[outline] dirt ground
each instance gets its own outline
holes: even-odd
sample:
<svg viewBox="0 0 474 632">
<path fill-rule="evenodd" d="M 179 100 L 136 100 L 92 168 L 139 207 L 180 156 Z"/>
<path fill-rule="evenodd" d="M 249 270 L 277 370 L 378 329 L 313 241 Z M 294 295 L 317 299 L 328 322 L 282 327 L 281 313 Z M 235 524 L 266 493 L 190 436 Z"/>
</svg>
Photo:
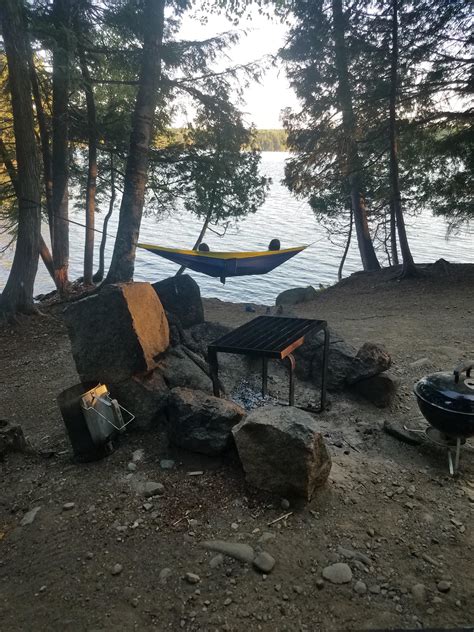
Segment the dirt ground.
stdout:
<svg viewBox="0 0 474 632">
<path fill-rule="evenodd" d="M 315 417 L 326 437 L 334 464 L 328 482 L 309 505 L 294 501 L 283 511 L 280 499 L 247 488 L 235 453 L 221 460 L 173 451 L 159 431 L 127 434 L 119 449 L 101 462 L 74 465 L 55 395 L 78 381 L 59 307 L 0 331 L 0 419 L 21 424 L 36 452 L 8 454 L 0 465 L 0 631 L 78 631 L 119 630 L 292 631 L 442 628 L 468 628 L 474 624 L 473 522 L 474 510 L 474 453 L 465 449 L 458 478 L 448 476 L 446 452 L 433 447 L 405 445 L 382 431 L 385 419 L 423 427 L 412 392 L 413 383 L 426 373 L 450 369 L 461 359 L 474 358 L 474 266 L 436 264 L 426 268 L 419 279 L 400 281 L 390 279 L 391 272 L 355 275 L 286 313 L 328 320 L 330 326 L 356 347 L 366 341 L 382 342 L 393 357 L 393 372 L 401 379 L 400 391 L 391 409 L 380 410 L 350 395 L 332 395 L 332 409 Z M 202 540 L 217 539 L 244 542 L 257 547 L 264 533 L 265 548 L 277 561 L 268 577 L 229 557 L 215 569 L 209 563 L 213 555 L 198 545 Z M 227 304 L 215 299 L 205 301 L 207 319 L 235 326 L 266 310 L 260 306 L 250 314 L 243 305 Z M 343 560 L 352 567 L 353 581 L 342 586 L 320 581 L 323 567 Z M 133 491 L 131 479 L 163 482 L 165 494 L 147 501 Z M 31 525 L 19 526 L 27 510 L 40 507 Z M 160 458 L 174 458 L 177 467 L 168 471 L 160 468 Z M 201 580 L 192 586 L 183 578 L 187 572 L 198 574 Z M 303 397 L 305 386 L 297 383 L 296 397 Z M 135 453 L 136 472 L 127 468 Z M 359 552 L 355 558 L 346 559 L 348 549 Z M 288 517 L 270 525 L 272 521 L 291 511 Z"/>
</svg>

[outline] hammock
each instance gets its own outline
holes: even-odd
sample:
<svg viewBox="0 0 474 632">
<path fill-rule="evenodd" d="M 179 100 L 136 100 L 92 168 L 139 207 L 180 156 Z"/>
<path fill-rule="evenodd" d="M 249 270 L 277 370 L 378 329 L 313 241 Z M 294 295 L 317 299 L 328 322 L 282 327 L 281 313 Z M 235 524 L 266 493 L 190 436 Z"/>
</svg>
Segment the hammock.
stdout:
<svg viewBox="0 0 474 632">
<path fill-rule="evenodd" d="M 268 273 L 305 249 L 308 245 L 273 251 L 247 252 L 209 252 L 170 248 L 146 244 L 138 244 L 138 246 L 177 264 L 212 277 L 219 277 L 224 284 L 226 277 L 254 275 Z"/>
</svg>

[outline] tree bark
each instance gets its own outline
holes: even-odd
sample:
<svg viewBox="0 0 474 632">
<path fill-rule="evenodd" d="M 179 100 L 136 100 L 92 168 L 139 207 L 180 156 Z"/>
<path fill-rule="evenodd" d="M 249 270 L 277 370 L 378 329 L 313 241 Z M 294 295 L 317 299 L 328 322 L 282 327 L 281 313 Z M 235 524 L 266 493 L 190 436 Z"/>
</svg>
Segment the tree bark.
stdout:
<svg viewBox="0 0 474 632">
<path fill-rule="evenodd" d="M 399 242 L 403 265 L 402 272 L 402 276 L 411 276 L 416 274 L 416 267 L 412 256 L 407 237 L 401 201 L 401 197 L 399 177 L 398 144 L 397 122 L 396 111 L 396 102 L 398 90 L 398 0 L 392 0 L 392 44 L 390 82 L 389 125 L 390 147 L 390 174 L 392 197 L 393 212 L 395 217 L 398 230 Z"/>
<path fill-rule="evenodd" d="M 394 207 L 393 200 L 391 200 L 390 207 L 390 249 L 392 261 L 392 265 L 398 265 L 399 263 L 397 243 L 396 226 L 396 220 Z"/>
<path fill-rule="evenodd" d="M 53 20 L 55 31 L 54 37 L 55 41 L 53 51 L 53 104 L 52 165 L 53 187 L 52 203 L 53 207 L 53 242 L 52 246 L 56 285 L 60 293 L 64 294 L 68 283 L 69 243 L 68 204 L 69 200 L 68 185 L 69 178 L 68 149 L 68 111 L 70 72 L 70 38 L 71 16 L 71 0 L 53 0 Z"/>
<path fill-rule="evenodd" d="M 86 191 L 86 216 L 85 220 L 86 226 L 84 257 L 84 284 L 90 286 L 93 282 L 94 229 L 95 219 L 96 195 L 97 165 L 97 149 L 98 135 L 94 94 L 90 75 L 86 60 L 84 49 L 80 45 L 78 49 L 81 71 L 86 99 L 88 130 L 88 171 Z"/>
<path fill-rule="evenodd" d="M 28 70 L 27 36 L 23 20 L 23 7 L 19 0 L 2 0 L 0 7 L 0 16 L 5 50 L 7 59 L 13 116 L 16 151 L 19 208 L 18 231 L 14 258 L 8 279 L 0 299 L 0 309 L 7 313 L 23 312 L 29 313 L 34 311 L 33 294 L 34 282 L 37 270 L 40 240 L 41 208 L 40 180 L 39 175 L 30 82 Z"/>
<path fill-rule="evenodd" d="M 353 211 L 351 206 L 350 211 L 350 223 L 348 235 L 346 245 L 340 263 L 338 270 L 338 281 L 342 280 L 342 275 L 343 269 L 347 256 L 350 246 L 352 237 L 353 221 Z"/>
<path fill-rule="evenodd" d="M 361 173 L 362 169 L 356 141 L 356 123 L 353 108 L 351 86 L 350 86 L 345 38 L 345 25 L 342 4 L 342 0 L 332 0 L 333 26 L 333 33 L 335 48 L 335 62 L 338 80 L 338 97 L 342 112 L 344 134 L 347 147 L 346 154 L 346 175 L 348 179 L 356 232 L 361 259 L 364 270 L 377 270 L 381 268 L 378 261 L 369 231 L 365 201 L 362 188 Z"/>
<path fill-rule="evenodd" d="M 35 107 L 41 145 L 41 152 L 43 164 L 43 176 L 50 235 L 52 245 L 53 243 L 53 204 L 52 200 L 53 196 L 52 169 L 51 157 L 50 140 L 46 116 L 44 109 L 36 70 L 31 45 L 28 39 L 28 62 L 33 96 Z"/>
<path fill-rule="evenodd" d="M 161 64 L 165 0 L 146 0 L 143 13 L 144 41 L 138 91 L 133 115 L 129 154 L 127 160 L 122 201 L 118 228 L 111 265 L 106 280 L 109 283 L 129 281 L 133 278 L 136 246 L 138 238 L 143 210 L 145 190 L 148 169 L 149 149 L 152 138 L 154 115 L 158 99 L 158 88 L 161 77 Z"/>
<path fill-rule="evenodd" d="M 14 190 L 17 199 L 20 200 L 20 190 L 16 168 L 13 163 L 13 162 L 9 156 L 7 149 L 2 138 L 0 136 L 0 153 Z M 54 281 L 54 267 L 51 253 L 40 232 L 40 248 L 39 252 L 44 264 L 52 278 Z"/>
<path fill-rule="evenodd" d="M 97 283 L 102 281 L 104 277 L 105 267 L 105 251 L 107 236 L 108 223 L 113 212 L 116 195 L 113 153 L 111 151 L 110 156 L 111 188 L 111 193 L 108 211 L 104 219 L 102 235 L 99 253 L 99 267 L 92 280 Z"/>
</svg>

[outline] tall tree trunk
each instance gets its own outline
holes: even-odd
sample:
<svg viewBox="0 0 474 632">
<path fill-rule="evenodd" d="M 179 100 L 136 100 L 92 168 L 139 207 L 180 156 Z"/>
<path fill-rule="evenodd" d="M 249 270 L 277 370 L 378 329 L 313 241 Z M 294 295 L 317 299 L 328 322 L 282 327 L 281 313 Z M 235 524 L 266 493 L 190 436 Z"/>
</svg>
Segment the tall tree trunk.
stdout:
<svg viewBox="0 0 474 632">
<path fill-rule="evenodd" d="M 71 0 L 53 0 L 53 19 L 55 31 L 54 37 L 53 62 L 53 114 L 52 118 L 53 126 L 52 142 L 53 210 L 53 242 L 52 246 L 56 283 L 59 293 L 64 293 L 68 284 L 69 242 L 68 204 L 69 200 L 68 185 L 69 176 L 68 153 L 68 109 L 70 76 Z"/>
<path fill-rule="evenodd" d="M 84 284 L 89 285 L 93 283 L 94 228 L 95 220 L 96 192 L 97 168 L 97 148 L 98 136 L 95 101 L 90 74 L 87 65 L 84 49 L 80 45 L 78 49 L 81 71 L 86 98 L 88 129 L 88 170 L 86 194 L 86 229 L 84 259 Z"/>
<path fill-rule="evenodd" d="M 161 77 L 161 65 L 165 0 L 146 0 L 143 13 L 144 41 L 138 91 L 132 121 L 132 128 L 129 152 L 127 160 L 119 222 L 112 260 L 107 277 L 105 282 L 112 283 L 122 281 L 129 281 L 133 278 L 136 246 L 138 238 L 143 210 L 145 190 L 148 169 L 149 149 L 152 138 L 154 115 L 158 100 L 158 88 Z"/>
<path fill-rule="evenodd" d="M 396 226 L 396 219 L 394 205 L 392 199 L 390 205 L 390 247 L 392 262 L 393 265 L 398 265 L 399 263 L 397 243 Z"/>
<path fill-rule="evenodd" d="M 31 45 L 28 39 L 28 62 L 32 89 L 39 131 L 41 150 L 43 165 L 43 176 L 50 234 L 51 244 L 53 244 L 53 193 L 52 170 L 50 143 L 50 135 L 48 129 L 46 115 L 44 109 L 36 70 Z"/>
<path fill-rule="evenodd" d="M 345 25 L 342 4 L 342 0 L 332 0 L 333 26 L 333 33 L 335 48 L 335 58 L 338 81 L 338 97 L 342 111 L 344 134 L 347 147 L 346 160 L 346 172 L 350 188 L 351 203 L 353 211 L 356 232 L 361 259 L 364 270 L 378 270 L 380 267 L 369 231 L 365 201 L 362 188 L 361 163 L 357 148 L 356 137 L 356 124 L 353 109 L 351 88 L 349 78 L 346 46 L 345 41 Z"/>
<path fill-rule="evenodd" d="M 392 195 L 392 204 L 398 230 L 399 242 L 403 265 L 402 276 L 410 276 L 416 274 L 416 268 L 409 245 L 406 230 L 401 202 L 401 198 L 399 177 L 398 144 L 396 109 L 396 103 L 398 88 L 398 0 L 392 0 L 392 52 L 391 56 L 389 122 L 390 148 L 390 175 Z"/>
<path fill-rule="evenodd" d="M 0 136 L 0 154 L 11 182 L 18 201 L 20 200 L 20 190 L 17 171 L 9 155 L 6 147 L 2 138 Z M 54 281 L 54 270 L 52 257 L 49 248 L 40 233 L 40 241 L 39 252 L 44 264 Z"/>
<path fill-rule="evenodd" d="M 115 182 L 115 177 L 113 153 L 111 151 L 110 156 L 111 188 L 108 212 L 104 218 L 102 235 L 99 253 L 99 267 L 93 278 L 94 283 L 100 282 L 103 280 L 105 269 L 105 251 L 107 236 L 108 223 L 113 212 L 116 195 Z"/>
<path fill-rule="evenodd" d="M 353 226 L 353 211 L 351 206 L 350 211 L 350 223 L 348 235 L 346 245 L 340 263 L 338 270 L 338 281 L 342 280 L 342 275 L 343 269 L 351 243 Z"/>
<path fill-rule="evenodd" d="M 9 313 L 34 311 L 33 296 L 34 281 L 37 272 L 40 238 L 41 214 L 41 200 L 40 187 L 30 81 L 28 71 L 27 35 L 24 27 L 23 16 L 23 7 L 20 0 L 3 0 L 0 4 L 0 14 L 4 44 L 7 59 L 14 125 L 18 181 L 19 208 L 18 232 L 14 258 L 8 279 L 0 299 L 0 310 Z"/>
</svg>

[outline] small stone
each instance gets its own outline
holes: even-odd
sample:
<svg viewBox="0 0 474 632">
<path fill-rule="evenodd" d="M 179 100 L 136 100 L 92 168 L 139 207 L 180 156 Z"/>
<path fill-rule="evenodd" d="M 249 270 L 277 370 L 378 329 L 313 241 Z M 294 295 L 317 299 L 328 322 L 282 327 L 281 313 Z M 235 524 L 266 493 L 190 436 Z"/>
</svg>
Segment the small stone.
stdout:
<svg viewBox="0 0 474 632">
<path fill-rule="evenodd" d="M 224 606 L 228 606 L 232 603 L 232 599 L 229 597 L 227 598 L 226 598 L 224 602 Z"/>
<path fill-rule="evenodd" d="M 160 462 L 160 468 L 164 470 L 169 470 L 174 468 L 175 466 L 175 461 L 170 459 L 162 459 Z"/>
<path fill-rule="evenodd" d="M 93 559 L 94 556 L 92 552 L 87 552 L 86 555 L 86 559 Z"/>
<path fill-rule="evenodd" d="M 196 584 L 200 582 L 200 576 L 196 574 L 188 572 L 188 573 L 185 574 L 185 578 L 188 583 L 191 584 Z"/>
<path fill-rule="evenodd" d="M 373 528 L 368 528 L 367 530 L 367 534 L 371 537 L 374 537 L 375 536 L 375 532 Z"/>
<path fill-rule="evenodd" d="M 259 544 L 265 544 L 269 542 L 270 541 L 275 539 L 275 534 L 271 532 L 263 532 L 258 541 Z"/>
<path fill-rule="evenodd" d="M 255 553 L 253 548 L 247 544 L 222 541 L 218 540 L 212 541 L 205 541 L 201 543 L 201 546 L 209 550 L 229 556 L 242 562 L 252 562 L 255 556 Z"/>
<path fill-rule="evenodd" d="M 38 512 L 40 511 L 41 507 L 39 506 L 28 511 L 23 517 L 20 523 L 21 526 L 26 526 L 32 524 Z"/>
<path fill-rule="evenodd" d="M 322 579 L 318 578 L 316 581 L 316 587 L 318 590 L 322 590 L 324 587 L 324 581 Z"/>
<path fill-rule="evenodd" d="M 381 590 L 381 587 L 378 585 L 376 584 L 369 587 L 369 592 L 373 594 L 380 594 Z"/>
<path fill-rule="evenodd" d="M 114 565 L 110 572 L 111 572 L 111 575 L 115 576 L 120 574 L 122 572 L 123 568 L 124 567 L 120 564 L 118 563 Z"/>
<path fill-rule="evenodd" d="M 214 556 L 210 560 L 209 564 L 211 568 L 215 569 L 219 567 L 223 564 L 224 560 L 224 558 L 222 554 L 218 554 Z"/>
<path fill-rule="evenodd" d="M 127 469 L 132 472 L 137 470 L 137 466 L 136 463 L 132 462 L 129 462 L 127 466 Z"/>
<path fill-rule="evenodd" d="M 420 604 L 425 602 L 427 598 L 427 593 L 425 585 L 420 583 L 413 586 L 411 590 L 412 594 L 413 597 L 416 602 Z"/>
<path fill-rule="evenodd" d="M 152 509 L 153 505 L 152 503 L 144 503 L 143 505 L 143 509 L 146 511 L 148 511 Z"/>
<path fill-rule="evenodd" d="M 204 474 L 204 472 L 202 471 L 191 471 L 186 474 L 189 476 L 199 476 Z"/>
<path fill-rule="evenodd" d="M 232 524 L 231 522 L 231 529 L 234 530 L 238 530 L 239 528 L 239 527 L 238 523 L 233 522 Z"/>
<path fill-rule="evenodd" d="M 161 584 L 166 584 L 168 579 L 172 574 L 172 570 L 169 568 L 165 567 L 160 571 L 159 576 L 159 580 Z"/>
<path fill-rule="evenodd" d="M 136 608 L 137 606 L 138 608 L 139 602 L 138 598 L 133 598 L 131 601 L 131 605 Z"/>
<path fill-rule="evenodd" d="M 135 463 L 140 461 L 143 460 L 144 456 L 144 450 L 142 449 L 138 449 L 134 451 L 132 455 L 132 461 Z"/>
<path fill-rule="evenodd" d="M 271 572 L 275 564 L 275 559 L 271 555 L 266 552 L 262 552 L 257 554 L 253 561 L 254 567 L 261 572 L 267 574 Z"/>
<path fill-rule="evenodd" d="M 354 590 L 357 594 L 362 595 L 366 593 L 367 591 L 367 586 L 364 582 L 359 580 L 359 581 L 356 582 L 354 586 Z"/>
<path fill-rule="evenodd" d="M 332 583 L 337 584 L 349 583 L 352 579 L 352 573 L 351 569 L 348 564 L 344 563 L 337 563 L 331 565 L 324 568 L 322 572 L 323 578 Z"/>
<path fill-rule="evenodd" d="M 148 498 L 156 495 L 160 495 L 164 493 L 165 489 L 163 484 L 155 482 L 149 481 L 144 484 L 143 489 L 144 496 Z"/>
<path fill-rule="evenodd" d="M 295 585 L 294 587 L 293 585 L 293 590 L 296 594 L 300 594 L 300 596 L 303 592 L 303 588 L 301 586 L 297 585 Z"/>
<path fill-rule="evenodd" d="M 451 587 L 451 583 L 447 581 L 443 580 L 437 584 L 437 588 L 439 592 L 444 593 L 446 593 L 450 591 Z"/>
<path fill-rule="evenodd" d="M 280 505 L 282 510 L 288 510 L 290 507 L 290 501 L 285 498 L 284 497 L 281 501 Z"/>
<path fill-rule="evenodd" d="M 63 510 L 68 511 L 68 510 L 72 510 L 75 506 L 75 503 L 73 502 L 67 502 L 63 504 Z"/>
</svg>

